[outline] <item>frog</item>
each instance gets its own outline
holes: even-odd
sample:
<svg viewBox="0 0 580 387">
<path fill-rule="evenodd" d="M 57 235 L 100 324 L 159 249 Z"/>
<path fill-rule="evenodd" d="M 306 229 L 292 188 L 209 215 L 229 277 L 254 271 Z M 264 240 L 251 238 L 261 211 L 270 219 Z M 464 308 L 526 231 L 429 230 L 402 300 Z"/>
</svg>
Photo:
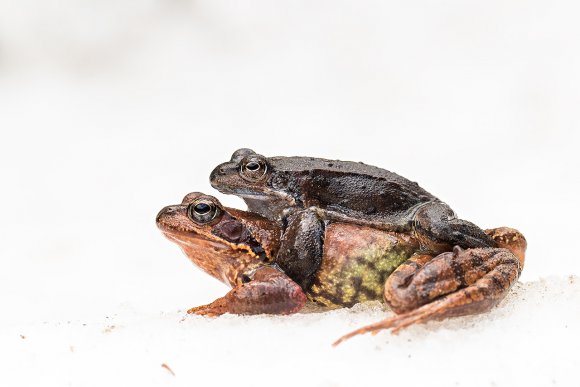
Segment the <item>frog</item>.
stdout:
<svg viewBox="0 0 580 387">
<path fill-rule="evenodd" d="M 321 261 L 323 228 L 326 221 L 337 221 L 376 228 L 380 230 L 405 233 L 414 232 L 430 242 L 463 248 L 496 247 L 495 241 L 479 227 L 471 222 L 458 218 L 455 212 L 445 203 L 412 181 L 391 171 L 362 163 L 301 156 L 283 157 L 265 157 L 248 148 L 235 150 L 228 162 L 219 164 L 210 174 L 210 184 L 220 192 L 239 196 L 246 202 L 248 210 L 278 222 L 284 230 L 288 230 L 292 237 L 283 239 L 282 251 L 292 250 L 282 265 L 289 267 L 300 263 L 300 273 L 315 272 Z"/>
<path fill-rule="evenodd" d="M 506 227 L 484 230 L 496 246 L 464 249 L 420 236 L 415 232 L 387 231 L 357 224 L 326 220 L 324 228 L 321 263 L 306 284 L 291 270 L 285 270 L 277 258 L 286 236 L 278 223 L 259 214 L 223 206 L 215 197 L 198 192 L 193 192 L 185 196 L 181 204 L 164 207 L 156 217 L 156 225 L 168 239 L 177 244 L 193 263 L 207 273 L 232 288 L 227 294 L 208 304 L 191 308 L 186 313 L 207 316 L 217 316 L 227 313 L 244 315 L 261 314 L 292 314 L 301 311 L 307 303 L 315 303 L 329 308 L 350 307 L 360 302 L 382 299 L 395 312 L 395 316 L 355 331 L 339 339 L 335 345 L 355 335 L 389 328 L 395 333 L 413 324 L 449 317 L 488 311 L 505 297 L 509 289 L 518 279 L 524 264 L 527 242 L 519 231 Z"/>
</svg>

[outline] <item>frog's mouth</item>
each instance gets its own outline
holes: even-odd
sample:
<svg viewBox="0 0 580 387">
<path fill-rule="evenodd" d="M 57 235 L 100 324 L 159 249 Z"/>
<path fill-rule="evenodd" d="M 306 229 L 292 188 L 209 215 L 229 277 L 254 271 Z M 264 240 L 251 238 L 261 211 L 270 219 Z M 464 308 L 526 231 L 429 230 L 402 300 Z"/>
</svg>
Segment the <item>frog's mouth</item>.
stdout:
<svg viewBox="0 0 580 387">
<path fill-rule="evenodd" d="M 221 190 L 222 193 L 227 194 L 232 194 L 240 197 L 247 203 L 256 203 L 254 204 L 262 203 L 260 204 L 267 207 L 274 211 L 274 207 L 278 207 L 280 211 L 285 208 L 289 207 L 300 206 L 300 202 L 295 199 L 292 195 L 286 193 L 268 189 L 259 191 L 254 191 L 246 189 Z"/>
<path fill-rule="evenodd" d="M 231 244 L 226 241 L 221 241 L 199 233 L 189 230 L 184 230 L 161 224 L 158 224 L 159 228 L 167 239 L 173 242 L 178 246 L 194 265 L 215 278 L 223 282 L 229 286 L 234 286 L 243 269 L 248 266 L 257 262 L 253 255 L 243 248 L 239 248 L 235 244 Z"/>
<path fill-rule="evenodd" d="M 261 199 L 265 199 L 273 195 L 272 193 L 260 187 L 261 188 L 252 189 L 235 186 L 230 187 L 226 186 L 220 186 L 212 184 L 212 187 L 218 189 L 221 193 L 239 196 L 246 198 Z"/>
<path fill-rule="evenodd" d="M 225 252 L 229 250 L 233 250 L 231 246 L 225 242 L 222 242 L 208 237 L 202 234 L 189 230 L 176 228 L 162 223 L 158 223 L 158 226 L 166 238 L 183 247 L 205 249 L 209 248 Z"/>
<path fill-rule="evenodd" d="M 210 183 L 212 187 L 225 194 L 231 194 L 242 197 L 245 199 L 258 200 L 271 200 L 272 198 L 281 199 L 293 205 L 294 198 L 287 193 L 271 189 L 269 182 L 261 180 L 262 181 L 253 182 L 242 179 L 238 174 L 239 166 L 237 163 L 226 162 L 216 167 L 210 174 Z"/>
<path fill-rule="evenodd" d="M 194 231 L 182 229 L 167 225 L 159 222 L 158 226 L 166 238 L 180 246 L 183 249 L 205 251 L 212 251 L 221 255 L 236 256 L 249 254 L 258 257 L 262 263 L 267 260 L 266 252 L 259 243 L 254 239 L 248 240 L 245 245 L 230 242 L 223 240 L 212 238 Z"/>
</svg>

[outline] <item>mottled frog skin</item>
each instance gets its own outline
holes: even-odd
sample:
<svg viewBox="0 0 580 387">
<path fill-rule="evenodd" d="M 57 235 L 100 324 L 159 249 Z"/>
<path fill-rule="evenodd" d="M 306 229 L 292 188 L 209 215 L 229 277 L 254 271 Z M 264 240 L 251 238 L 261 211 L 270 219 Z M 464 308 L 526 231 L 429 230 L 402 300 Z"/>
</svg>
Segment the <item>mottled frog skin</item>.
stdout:
<svg viewBox="0 0 580 387">
<path fill-rule="evenodd" d="M 283 246 L 292 246 L 292 234 L 283 234 L 278 224 L 253 213 L 224 207 L 214 197 L 200 193 L 191 193 L 184 198 L 181 204 L 166 207 L 157 215 L 157 225 L 168 239 L 178 244 L 191 261 L 209 274 L 231 286 L 232 290 L 212 303 L 190 309 L 188 313 L 213 316 L 225 313 L 248 314 L 288 314 L 300 311 L 308 300 L 330 307 L 347 307 L 363 301 L 382 299 L 399 315 L 355 332 L 345 337 L 364 332 L 390 328 L 396 331 L 414 323 L 420 323 L 432 319 L 486 311 L 504 297 L 507 291 L 518 278 L 523 266 L 526 243 L 524 237 L 516 230 L 505 227 L 485 231 L 498 247 L 462 249 L 431 240 L 416 230 L 409 232 L 392 232 L 355 224 L 325 221 L 322 237 L 321 261 L 307 283 L 301 282 L 303 277 L 294 273 L 301 265 L 290 266 L 287 271 L 277 263 Z"/>
<path fill-rule="evenodd" d="M 212 186 L 222 192 L 240 196 L 247 202 L 249 210 L 274 220 L 284 215 L 284 210 L 290 207 L 308 208 L 314 206 L 325 210 L 338 218 L 341 214 L 349 218 L 356 219 L 370 225 L 407 225 L 418 205 L 439 200 L 416 183 L 394 173 L 383 169 L 361 163 L 308 157 L 264 157 L 249 149 L 240 149 L 233 154 L 229 162 L 223 163 L 214 169 L 210 176 Z M 247 165 L 257 167 L 256 171 L 249 170 Z"/>
<path fill-rule="evenodd" d="M 414 233 L 430 244 L 438 244 L 448 247 L 457 246 L 464 249 L 474 248 L 497 247 L 495 241 L 475 224 L 458 218 L 450 207 L 414 182 L 387 170 L 361 163 L 308 157 L 266 157 L 248 149 L 238 149 L 232 156 L 230 160 L 217 166 L 210 175 L 210 182 L 213 187 L 226 194 L 234 194 L 244 199 L 250 211 L 261 215 L 279 224 L 282 231 L 281 247 L 276 259 L 277 264 L 304 288 L 309 286 L 322 260 L 324 229 L 328 223 L 346 223 L 374 228 L 378 230 L 402 233 Z"/>
<path fill-rule="evenodd" d="M 360 302 L 383 299 L 384 284 L 389 275 L 399 266 L 422 249 L 418 239 L 404 233 L 384 232 L 372 228 L 342 223 L 333 223 L 326 227 L 324 248 L 322 262 L 307 293 L 310 299 L 327 306 L 351 306 Z"/>
<path fill-rule="evenodd" d="M 234 152 L 230 160 L 217 166 L 210 174 L 210 184 L 222 193 L 238 195 L 246 201 L 249 211 L 260 214 L 270 219 L 288 223 L 288 213 L 304 210 L 314 211 L 319 219 L 345 222 L 369 226 L 383 230 L 405 232 L 417 226 L 433 240 L 465 248 L 480 247 L 494 247 L 493 241 L 478 227 L 472 223 L 458 218 L 450 207 L 414 182 L 390 171 L 361 163 L 309 157 L 266 157 L 246 148 Z"/>
</svg>

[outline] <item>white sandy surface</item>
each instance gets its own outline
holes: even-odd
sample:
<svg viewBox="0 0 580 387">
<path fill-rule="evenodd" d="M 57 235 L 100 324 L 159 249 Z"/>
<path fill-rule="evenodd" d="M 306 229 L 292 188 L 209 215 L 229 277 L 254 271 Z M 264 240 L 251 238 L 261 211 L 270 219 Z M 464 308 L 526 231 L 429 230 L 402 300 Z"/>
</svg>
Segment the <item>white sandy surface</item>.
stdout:
<svg viewBox="0 0 580 387">
<path fill-rule="evenodd" d="M 286 317 L 244 317 L 227 315 L 214 319 L 194 316 L 184 317 L 183 312 L 138 310 L 127 304 L 113 308 L 110 314 L 97 319 L 81 318 L 13 324 L 4 328 L 0 336 L 4 350 L 11 354 L 4 377 L 18 385 L 34 385 L 40 380 L 46 385 L 100 386 L 105 385 L 150 385 L 185 386 L 216 383 L 223 385 L 266 385 L 293 386 L 300 384 L 323 386 L 370 385 L 374 383 L 402 383 L 406 385 L 463 386 L 524 385 L 533 386 L 560 385 L 577 385 L 577 357 L 572 355 L 580 344 L 580 277 L 544 279 L 516 285 L 511 295 L 492 313 L 413 327 L 395 336 L 388 333 L 360 336 L 333 349 L 329 344 L 340 335 L 361 325 L 382 319 L 387 313 L 379 303 L 360 304 L 351 309 L 293 315 Z"/>
</svg>

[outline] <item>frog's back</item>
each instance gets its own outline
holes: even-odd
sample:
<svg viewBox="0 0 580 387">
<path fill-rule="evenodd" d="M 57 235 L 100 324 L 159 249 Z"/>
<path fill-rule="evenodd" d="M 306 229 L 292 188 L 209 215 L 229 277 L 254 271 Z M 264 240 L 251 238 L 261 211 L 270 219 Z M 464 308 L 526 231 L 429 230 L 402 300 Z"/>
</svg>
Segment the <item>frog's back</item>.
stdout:
<svg viewBox="0 0 580 387">
<path fill-rule="evenodd" d="M 327 306 L 351 306 L 359 302 L 382 299 L 384 283 L 386 279 L 396 268 L 419 250 L 419 243 L 411 235 L 386 232 L 367 227 L 341 223 L 332 223 L 327 226 L 325 234 L 325 243 L 322 261 L 312 284 L 307 291 L 308 297 L 312 300 Z"/>
<path fill-rule="evenodd" d="M 418 184 L 387 170 L 366 164 L 353 162 L 301 157 L 275 157 L 270 160 L 277 174 L 275 178 L 286 180 L 292 195 L 297 199 L 303 202 L 304 207 L 315 206 L 322 209 L 331 211 L 370 223 L 404 223 L 414 209 L 423 203 L 434 201 L 438 199 L 422 188 Z"/>
</svg>

